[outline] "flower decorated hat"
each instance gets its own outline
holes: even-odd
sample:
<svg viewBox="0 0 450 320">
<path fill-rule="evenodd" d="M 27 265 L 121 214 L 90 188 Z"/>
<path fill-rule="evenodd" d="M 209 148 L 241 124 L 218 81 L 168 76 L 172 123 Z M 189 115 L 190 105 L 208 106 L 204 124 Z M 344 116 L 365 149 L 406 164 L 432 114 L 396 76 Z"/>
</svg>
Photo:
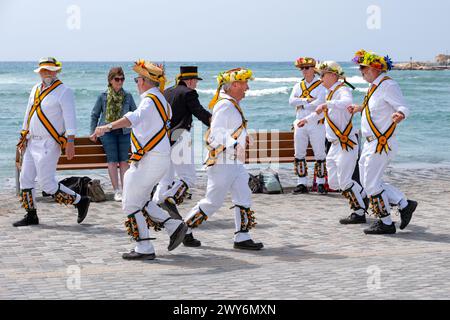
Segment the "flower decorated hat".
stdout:
<svg viewBox="0 0 450 320">
<path fill-rule="evenodd" d="M 219 94 L 221 89 L 224 84 L 239 81 L 243 81 L 254 80 L 254 78 L 251 69 L 240 68 L 236 68 L 220 73 L 217 77 L 218 87 L 215 94 L 213 98 L 209 104 L 209 108 L 212 109 L 218 100 Z"/>
<path fill-rule="evenodd" d="M 392 61 L 389 56 L 382 57 L 374 53 L 363 50 L 360 50 L 355 53 L 355 57 L 351 60 L 355 63 L 362 66 L 372 67 L 383 72 L 391 71 L 393 65 Z"/>
<path fill-rule="evenodd" d="M 324 61 L 319 64 L 317 69 L 321 74 L 328 73 L 333 73 L 337 75 L 338 77 L 343 79 L 345 78 L 345 74 L 342 68 L 337 62 L 333 61 Z"/>
<path fill-rule="evenodd" d="M 56 60 L 55 58 L 51 57 L 47 57 L 45 58 L 41 58 L 39 62 L 38 68 L 33 71 L 36 73 L 38 73 L 43 69 L 51 71 L 55 71 L 60 72 L 62 68 L 62 63 Z"/>
<path fill-rule="evenodd" d="M 297 68 L 308 67 L 315 67 L 316 65 L 316 61 L 314 58 L 306 57 L 300 57 L 295 61 L 295 65 Z"/>
<path fill-rule="evenodd" d="M 133 67 L 133 70 L 140 75 L 140 76 L 159 83 L 159 89 L 163 93 L 165 85 L 167 81 L 165 75 L 164 68 L 162 65 L 158 65 L 148 61 L 142 60 L 138 60 Z"/>
</svg>

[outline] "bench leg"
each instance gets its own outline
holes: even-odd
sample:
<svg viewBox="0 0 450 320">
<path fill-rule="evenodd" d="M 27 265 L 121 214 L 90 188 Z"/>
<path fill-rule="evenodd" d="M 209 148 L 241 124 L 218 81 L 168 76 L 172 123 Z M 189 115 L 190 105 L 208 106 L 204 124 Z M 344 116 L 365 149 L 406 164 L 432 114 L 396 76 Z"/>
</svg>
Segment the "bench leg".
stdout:
<svg viewBox="0 0 450 320">
<path fill-rule="evenodd" d="M 15 179 L 16 195 L 18 196 L 20 192 L 20 183 L 19 179 L 20 173 L 19 169 L 16 166 L 15 173 Z"/>
</svg>

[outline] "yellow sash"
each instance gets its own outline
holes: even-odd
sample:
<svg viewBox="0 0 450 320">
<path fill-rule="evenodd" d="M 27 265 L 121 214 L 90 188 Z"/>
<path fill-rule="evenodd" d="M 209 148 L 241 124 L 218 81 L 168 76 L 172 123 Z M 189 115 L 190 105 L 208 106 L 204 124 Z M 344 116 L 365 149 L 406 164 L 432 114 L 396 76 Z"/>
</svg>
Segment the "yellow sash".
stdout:
<svg viewBox="0 0 450 320">
<path fill-rule="evenodd" d="M 170 108 L 167 108 L 167 113 L 161 102 L 155 94 L 149 94 L 145 97 L 151 98 L 154 103 L 159 114 L 163 122 L 163 125 L 161 129 L 143 146 L 140 144 L 133 131 L 131 131 L 131 140 L 135 150 L 128 161 L 132 162 L 137 162 L 141 160 L 145 153 L 149 152 L 157 146 L 163 139 L 166 135 L 169 136 L 170 132 Z"/>
<path fill-rule="evenodd" d="M 340 141 L 342 149 L 348 151 L 348 148 L 353 149 L 356 144 L 357 143 L 348 138 L 353 128 L 352 121 L 353 116 L 352 114 L 351 118 L 344 131 L 342 133 L 339 129 L 331 120 L 328 115 L 328 110 L 324 111 L 325 120 L 326 119 L 328 124 Z M 327 97 L 327 101 L 330 101 L 337 90 L 345 85 L 345 83 L 340 83 L 334 90 L 329 93 Z"/>
<path fill-rule="evenodd" d="M 308 89 L 306 86 L 306 81 L 304 80 L 302 80 L 300 84 L 300 86 L 302 90 L 302 96 L 301 94 L 300 98 L 314 98 L 311 96 L 311 92 L 323 83 L 321 80 L 318 80 L 312 84 Z M 324 124 L 325 119 L 322 119 L 318 121 L 318 124 Z"/>
<path fill-rule="evenodd" d="M 56 80 L 52 85 L 40 92 L 39 85 L 36 89 L 34 97 L 34 102 L 29 112 L 27 120 L 26 129 L 21 131 L 21 138 L 17 146 L 21 146 L 25 143 L 26 137 L 29 131 L 29 127 L 32 117 L 36 113 L 38 117 L 42 124 L 49 133 L 53 138 L 60 146 L 62 150 L 64 150 L 67 142 L 67 138 L 63 135 L 65 134 L 60 135 L 42 111 L 41 104 L 45 97 L 53 91 L 63 83 L 59 80 Z"/>
<path fill-rule="evenodd" d="M 302 90 L 302 96 L 301 94 L 300 98 L 314 98 L 311 96 L 311 92 L 315 89 L 322 84 L 322 80 L 318 80 L 311 85 L 311 86 L 307 88 L 306 85 L 306 81 L 304 80 L 302 80 L 300 84 L 300 86 Z"/>
<path fill-rule="evenodd" d="M 371 115 L 368 104 L 370 99 L 381 83 L 385 81 L 391 79 L 387 76 L 385 76 L 378 85 L 373 84 L 366 96 L 365 96 L 363 104 L 363 110 L 365 110 L 365 114 L 369 125 L 371 129 L 375 135 L 378 141 L 377 147 L 375 151 L 381 155 L 384 150 L 387 154 L 390 148 L 387 142 L 394 132 L 396 127 L 396 123 L 394 121 L 391 125 L 383 135 L 376 127 L 371 118 Z"/>
<path fill-rule="evenodd" d="M 217 158 L 219 154 L 226 150 L 226 146 L 220 145 L 216 148 L 211 147 L 208 141 L 210 134 L 211 129 L 209 127 L 205 134 L 205 140 L 207 149 L 209 150 L 208 157 L 204 164 L 208 167 L 213 165 L 217 162 Z M 229 101 L 233 104 L 240 114 L 242 119 L 242 123 L 231 135 L 233 139 L 237 140 L 242 133 L 247 127 L 247 121 L 244 116 L 242 110 L 238 104 L 234 100 L 224 98 Z M 219 101 L 224 99 L 220 99 Z"/>
</svg>

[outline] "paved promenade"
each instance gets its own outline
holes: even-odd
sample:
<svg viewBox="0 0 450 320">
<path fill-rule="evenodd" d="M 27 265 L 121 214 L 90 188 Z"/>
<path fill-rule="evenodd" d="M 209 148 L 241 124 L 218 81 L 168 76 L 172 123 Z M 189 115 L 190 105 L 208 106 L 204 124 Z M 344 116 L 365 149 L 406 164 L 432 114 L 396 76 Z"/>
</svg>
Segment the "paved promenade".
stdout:
<svg viewBox="0 0 450 320">
<path fill-rule="evenodd" d="M 3 191 L 0 212 L 0 299 L 273 299 L 450 299 L 450 170 L 429 169 L 425 171 L 400 169 L 389 173 L 389 180 L 397 185 L 411 198 L 420 202 L 409 228 L 391 236 L 365 236 L 362 231 L 365 226 L 340 226 L 337 220 L 347 214 L 347 203 L 339 194 L 321 196 L 314 194 L 296 196 L 289 193 L 282 195 L 254 195 L 254 207 L 258 224 L 253 233 L 254 239 L 264 241 L 265 249 L 259 252 L 234 251 L 232 239 L 234 228 L 233 217 L 229 197 L 225 206 L 199 229 L 195 230 L 195 236 L 203 242 L 201 248 L 187 248 L 182 246 L 171 252 L 167 252 L 168 236 L 164 231 L 156 234 L 155 247 L 158 260 L 143 262 L 122 261 L 121 254 L 132 247 L 125 233 L 120 203 L 110 201 L 92 204 L 90 212 L 83 225 L 77 225 L 75 209 L 57 205 L 48 199 L 38 198 L 40 226 L 13 228 L 11 223 L 24 215 L 13 192 Z M 204 193 L 205 180 L 203 176 L 192 198 L 179 208 L 183 216 Z M 290 171 L 282 174 L 285 185 L 293 184 Z M 393 218 L 399 222 L 399 217 L 394 214 Z"/>
</svg>

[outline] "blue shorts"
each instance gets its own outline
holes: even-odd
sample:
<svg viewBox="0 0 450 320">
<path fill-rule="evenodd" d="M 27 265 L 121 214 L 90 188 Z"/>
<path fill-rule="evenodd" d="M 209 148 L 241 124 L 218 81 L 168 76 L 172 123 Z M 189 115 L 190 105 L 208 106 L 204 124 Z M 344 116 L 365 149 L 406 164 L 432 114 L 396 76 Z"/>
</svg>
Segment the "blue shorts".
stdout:
<svg viewBox="0 0 450 320">
<path fill-rule="evenodd" d="M 105 134 L 105 135 L 99 138 L 102 144 L 106 154 L 108 163 L 112 163 L 125 162 L 129 159 L 130 141 L 130 134 L 123 134 L 122 129 L 114 130 Z"/>
</svg>

